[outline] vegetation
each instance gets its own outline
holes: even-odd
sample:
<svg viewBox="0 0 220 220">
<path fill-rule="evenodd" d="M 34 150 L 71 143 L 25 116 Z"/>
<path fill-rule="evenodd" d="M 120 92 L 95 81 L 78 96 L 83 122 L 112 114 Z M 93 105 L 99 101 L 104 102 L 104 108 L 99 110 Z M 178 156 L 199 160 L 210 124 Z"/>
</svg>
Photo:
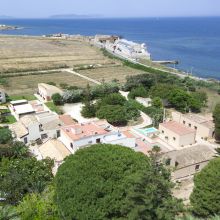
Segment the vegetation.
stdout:
<svg viewBox="0 0 220 220">
<path fill-rule="evenodd" d="M 57 106 L 63 105 L 63 100 L 62 96 L 58 93 L 56 93 L 52 95 L 52 99 L 54 104 Z"/>
<path fill-rule="evenodd" d="M 130 149 L 121 146 L 105 145 L 96 145 L 92 147 L 77 151 L 76 154 L 69 156 L 59 169 L 55 181 L 55 198 L 58 209 L 64 219 L 147 219 L 170 220 L 174 219 L 180 207 L 179 202 L 172 197 L 171 189 L 172 185 L 170 181 L 170 174 L 162 165 L 147 157 L 140 153 L 137 153 Z"/>
<path fill-rule="evenodd" d="M 11 131 L 7 128 L 0 128 L 0 144 L 6 144 L 10 141 L 12 140 L 12 135 Z"/>
<path fill-rule="evenodd" d="M 39 193 L 43 191 L 47 184 L 51 182 L 53 176 L 51 170 L 53 163 L 49 160 L 45 160 L 39 161 L 35 158 L 29 157 L 31 158 L 17 158 L 15 159 L 3 158 L 0 163 L 0 186 L 1 198 L 5 198 L 6 200 L 5 202 L 9 204 L 16 204 L 28 193 L 34 192 Z"/>
<path fill-rule="evenodd" d="M 217 104 L 213 113 L 214 122 L 215 126 L 215 138 L 217 142 L 220 142 L 220 104 Z"/>
<path fill-rule="evenodd" d="M 14 101 L 24 99 L 28 101 L 36 100 L 36 97 L 33 95 L 12 95 L 10 96 L 9 97 L 9 101 Z"/>
<path fill-rule="evenodd" d="M 60 108 L 58 107 L 60 106 L 56 106 L 53 102 L 48 102 L 44 104 L 52 111 L 57 113 L 58 114 L 62 114 L 62 112 Z"/>
<path fill-rule="evenodd" d="M 211 217 L 216 215 L 220 215 L 220 180 L 219 182 L 220 174 L 220 158 L 217 158 L 217 159 L 210 161 L 208 165 L 199 173 L 195 176 L 194 181 L 195 186 L 190 198 L 191 203 L 193 212 L 196 216 L 204 218 Z"/>
<path fill-rule="evenodd" d="M 58 217 L 58 214 L 57 207 L 53 200 L 54 198 L 54 191 L 53 187 L 49 186 L 40 194 L 33 193 L 26 196 L 24 198 L 17 208 L 17 212 L 21 218 L 23 220 L 37 219 L 42 220 L 58 220 L 62 219 Z"/>
</svg>

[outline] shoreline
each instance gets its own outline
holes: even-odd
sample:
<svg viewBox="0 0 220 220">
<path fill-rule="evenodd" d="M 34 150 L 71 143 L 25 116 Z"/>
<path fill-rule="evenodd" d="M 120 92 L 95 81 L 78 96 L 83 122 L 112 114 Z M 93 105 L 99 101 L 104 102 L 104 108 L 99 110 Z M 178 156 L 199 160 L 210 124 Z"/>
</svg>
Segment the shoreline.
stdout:
<svg viewBox="0 0 220 220">
<path fill-rule="evenodd" d="M 105 48 L 110 54 L 121 59 L 126 60 L 134 64 L 142 65 L 142 66 L 156 70 L 165 72 L 179 77 L 182 78 L 188 77 L 192 79 L 197 81 L 201 81 L 209 83 L 219 83 L 220 81 L 219 79 L 211 78 L 201 77 L 194 75 L 192 75 L 188 73 L 183 70 L 177 69 L 164 65 L 160 64 L 161 68 L 149 65 L 144 64 L 140 62 L 135 61 L 126 57 L 113 53 L 109 50 Z M 19 37 L 24 38 L 32 38 L 47 39 L 51 39 L 70 40 L 79 39 L 79 37 L 86 43 L 88 43 L 88 39 L 95 36 L 86 36 L 78 34 L 70 35 L 69 34 L 70 38 L 54 37 L 45 37 L 43 34 L 42 36 L 36 35 L 17 35 L 3 34 L 4 31 L 13 30 L 11 31 L 15 30 L 24 29 L 21 27 L 11 26 L 9 27 L 13 27 L 16 29 L 1 29 L 1 24 L 0 27 L 0 38 L 4 37 L 8 37 L 19 38 Z M 90 43 L 90 45 L 92 45 L 100 49 L 98 46 Z M 153 65 L 153 61 L 151 60 L 150 61 Z M 165 67 L 167 68 L 167 70 L 162 68 Z M 177 72 L 172 72 L 175 71 Z"/>
</svg>

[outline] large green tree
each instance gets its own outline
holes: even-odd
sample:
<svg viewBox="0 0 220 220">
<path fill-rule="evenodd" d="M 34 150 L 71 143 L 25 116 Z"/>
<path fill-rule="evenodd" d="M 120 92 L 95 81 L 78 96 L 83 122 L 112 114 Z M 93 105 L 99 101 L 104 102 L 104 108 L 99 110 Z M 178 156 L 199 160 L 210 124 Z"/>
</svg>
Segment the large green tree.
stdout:
<svg viewBox="0 0 220 220">
<path fill-rule="evenodd" d="M 76 154 L 69 156 L 59 169 L 55 179 L 55 194 L 56 202 L 63 218 L 68 220 L 73 219 L 95 220 L 112 219 L 120 219 L 173 220 L 179 207 L 179 202 L 172 197 L 171 189 L 172 185 L 170 181 L 170 173 L 160 164 L 153 159 L 146 157 L 143 153 L 138 153 L 128 148 L 117 145 L 105 145 L 99 144 L 88 148 L 77 151 Z"/>
<path fill-rule="evenodd" d="M 18 158 L 14 159 L 4 158 L 0 161 L 0 197 L 6 199 L 6 203 L 11 204 L 15 204 L 19 202 L 27 193 L 34 193 L 34 192 L 38 193 L 42 192 L 47 185 L 51 181 L 53 176 L 52 171 L 53 162 L 48 159 L 39 161 L 35 158 Z"/>
<path fill-rule="evenodd" d="M 194 180 L 194 184 L 195 184 L 193 192 L 191 195 L 190 199 L 193 211 L 194 214 L 200 217 L 206 218 L 209 217 L 216 215 L 220 215 L 220 158 L 217 158 L 217 159 L 210 161 L 208 165 L 198 174 L 195 176 Z"/>
<path fill-rule="evenodd" d="M 215 126 L 215 138 L 217 142 L 220 142 L 220 103 L 216 105 L 214 111 L 213 110 L 213 115 Z"/>
</svg>

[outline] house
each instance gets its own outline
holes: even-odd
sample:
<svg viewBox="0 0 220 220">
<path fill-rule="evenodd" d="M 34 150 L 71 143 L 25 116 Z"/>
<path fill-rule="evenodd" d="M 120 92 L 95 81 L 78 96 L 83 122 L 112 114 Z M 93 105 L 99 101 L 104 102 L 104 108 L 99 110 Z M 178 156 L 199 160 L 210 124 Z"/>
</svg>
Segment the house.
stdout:
<svg viewBox="0 0 220 220">
<path fill-rule="evenodd" d="M 216 156 L 216 152 L 208 146 L 206 145 L 197 145 L 191 147 L 173 151 L 163 154 L 161 159 L 164 164 L 170 167 L 174 170 L 172 173 L 172 179 L 175 180 L 179 180 L 193 176 L 195 174 L 203 169 L 208 163 L 211 160 Z"/>
<path fill-rule="evenodd" d="M 148 107 L 152 106 L 152 99 L 150 98 L 136 97 L 135 100 L 146 107 Z"/>
<path fill-rule="evenodd" d="M 208 139 L 213 138 L 214 134 L 214 127 L 213 118 L 211 114 L 203 116 L 204 115 L 190 113 L 186 114 L 184 114 L 174 111 L 173 113 L 172 111 L 172 116 L 173 120 L 186 126 L 195 130 L 196 132 L 196 138 L 201 139 Z"/>
<path fill-rule="evenodd" d="M 171 146 L 175 148 L 178 148 L 194 144 L 195 143 L 195 139 L 196 131 L 191 128 L 187 127 L 182 124 L 178 123 L 175 121 L 170 121 L 162 123 L 159 126 L 160 135 L 159 136 L 161 139 Z"/>
<path fill-rule="evenodd" d="M 114 42 L 120 38 L 118 36 L 106 35 L 96 35 L 94 39 L 94 43 L 99 46 L 106 47 L 104 46 L 108 43 L 112 43 L 110 44 L 116 43 Z"/>
<path fill-rule="evenodd" d="M 67 126 L 62 127 L 61 130 L 61 134 L 59 140 L 73 153 L 80 149 L 91 145 L 100 143 L 113 144 L 119 144 L 128 147 L 134 148 L 135 146 L 135 139 L 133 138 L 128 138 L 123 134 L 118 131 L 112 131 L 111 129 L 102 127 L 102 126 L 97 123 L 93 122 L 93 123 L 78 124 Z"/>
<path fill-rule="evenodd" d="M 0 104 L 6 103 L 6 95 L 4 90 L 0 88 Z"/>
<path fill-rule="evenodd" d="M 43 100 L 47 101 L 51 101 L 52 97 L 52 95 L 57 93 L 61 95 L 63 94 L 63 91 L 57 87 L 55 86 L 43 83 L 39 83 L 41 84 L 38 84 L 38 93 L 43 99 Z"/>
<path fill-rule="evenodd" d="M 19 121 L 9 126 L 15 138 L 20 141 L 25 143 L 25 144 L 36 141 L 37 140 L 41 138 L 39 123 L 34 115 L 27 115 L 25 116 L 21 117 Z"/>
<path fill-rule="evenodd" d="M 58 168 L 63 162 L 65 158 L 71 154 L 71 153 L 63 144 L 63 143 L 57 140 L 53 139 L 51 139 L 46 142 L 39 147 L 39 151 L 42 159 L 50 158 L 54 160 L 55 164 L 54 168 L 53 170 L 55 174 Z"/>
</svg>

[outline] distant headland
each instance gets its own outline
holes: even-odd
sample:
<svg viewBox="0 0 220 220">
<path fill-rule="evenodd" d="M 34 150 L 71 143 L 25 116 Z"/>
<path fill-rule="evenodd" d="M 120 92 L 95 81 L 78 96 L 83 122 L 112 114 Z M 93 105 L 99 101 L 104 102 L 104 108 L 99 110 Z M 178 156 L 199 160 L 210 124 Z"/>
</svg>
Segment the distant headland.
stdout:
<svg viewBox="0 0 220 220">
<path fill-rule="evenodd" d="M 21 29 L 21 27 L 8 25 L 0 24 L 0 31 L 9 30 L 14 30 Z"/>
</svg>

